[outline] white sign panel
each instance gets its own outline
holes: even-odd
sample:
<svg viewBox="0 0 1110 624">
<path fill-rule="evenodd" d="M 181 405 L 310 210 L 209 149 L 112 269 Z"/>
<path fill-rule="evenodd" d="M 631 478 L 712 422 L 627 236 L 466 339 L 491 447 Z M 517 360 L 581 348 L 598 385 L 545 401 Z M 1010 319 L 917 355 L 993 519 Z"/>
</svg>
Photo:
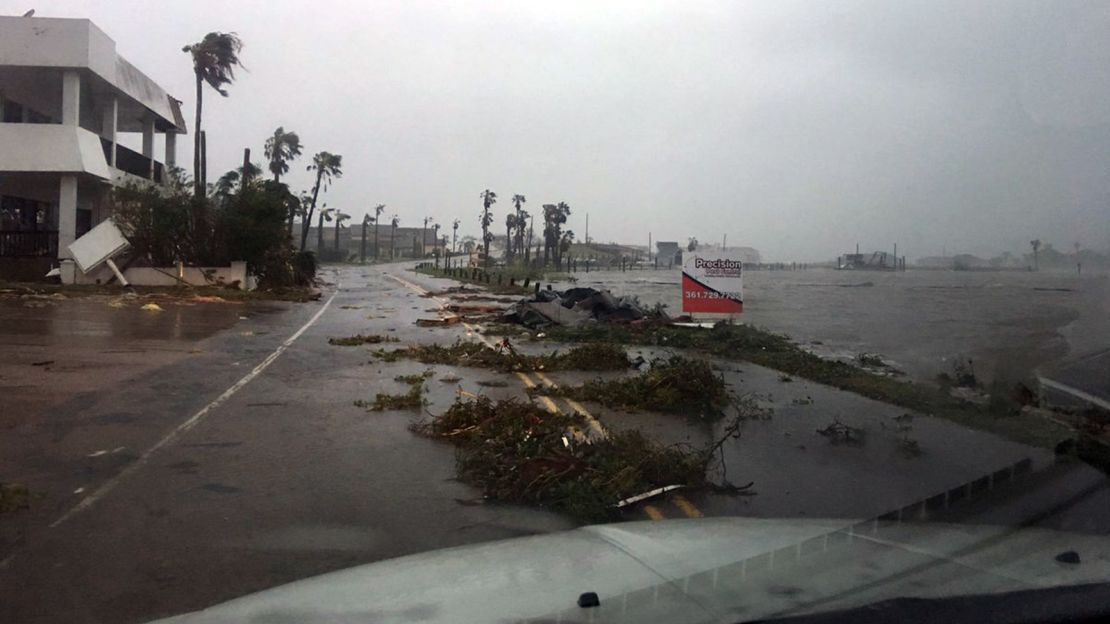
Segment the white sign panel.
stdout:
<svg viewBox="0 0 1110 624">
<path fill-rule="evenodd" d="M 743 312 L 743 276 L 742 261 L 739 255 L 726 252 L 701 251 L 686 252 L 684 257 L 682 281 L 682 312 L 693 315 L 737 315 Z"/>
<path fill-rule="evenodd" d="M 111 219 L 106 219 L 68 246 L 68 250 L 83 273 L 87 273 L 118 253 L 129 247 L 129 243 Z"/>
</svg>

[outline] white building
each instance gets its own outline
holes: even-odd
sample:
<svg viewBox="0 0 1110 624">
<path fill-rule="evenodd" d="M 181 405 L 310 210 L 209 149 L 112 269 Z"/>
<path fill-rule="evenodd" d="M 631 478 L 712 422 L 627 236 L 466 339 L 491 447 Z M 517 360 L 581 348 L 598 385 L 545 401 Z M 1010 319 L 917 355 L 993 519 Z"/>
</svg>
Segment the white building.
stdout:
<svg viewBox="0 0 1110 624">
<path fill-rule="evenodd" d="M 108 216 L 105 198 L 112 185 L 128 180 L 145 179 L 160 183 L 167 167 L 175 164 L 176 135 L 187 132 L 178 102 L 116 52 L 114 41 L 88 20 L 0 16 L 0 278 L 40 278 L 50 266 L 60 264 L 64 282 L 71 283 L 77 278 L 73 261 L 68 259 L 67 245 Z M 117 144 L 118 133 L 141 133 L 141 153 Z"/>
</svg>

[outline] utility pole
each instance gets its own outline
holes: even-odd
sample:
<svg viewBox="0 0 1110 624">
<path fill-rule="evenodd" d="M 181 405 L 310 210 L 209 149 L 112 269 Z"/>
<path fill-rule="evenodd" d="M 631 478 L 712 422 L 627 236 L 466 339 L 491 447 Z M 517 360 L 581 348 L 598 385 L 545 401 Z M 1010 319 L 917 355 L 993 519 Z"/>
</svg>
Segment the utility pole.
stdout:
<svg viewBox="0 0 1110 624">
<path fill-rule="evenodd" d="M 586 245 L 590 243 L 589 232 L 589 214 L 587 211 L 586 215 L 585 238 Z"/>
<path fill-rule="evenodd" d="M 241 183 L 240 188 L 241 190 L 247 186 L 249 182 L 250 172 L 250 157 L 251 151 L 249 147 L 244 148 L 243 164 L 241 176 Z"/>
<path fill-rule="evenodd" d="M 726 247 L 727 234 L 723 234 L 722 237 L 722 243 L 721 247 L 722 251 L 724 251 Z"/>
</svg>

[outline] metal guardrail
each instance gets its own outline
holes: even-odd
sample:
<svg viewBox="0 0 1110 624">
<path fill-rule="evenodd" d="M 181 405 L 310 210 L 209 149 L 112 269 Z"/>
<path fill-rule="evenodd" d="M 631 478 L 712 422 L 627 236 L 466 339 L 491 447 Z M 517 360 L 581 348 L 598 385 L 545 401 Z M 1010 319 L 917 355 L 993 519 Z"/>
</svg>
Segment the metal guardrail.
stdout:
<svg viewBox="0 0 1110 624">
<path fill-rule="evenodd" d="M 41 230 L 37 231 L 30 231 L 0 230 L 0 257 L 57 257 L 58 232 Z"/>
</svg>

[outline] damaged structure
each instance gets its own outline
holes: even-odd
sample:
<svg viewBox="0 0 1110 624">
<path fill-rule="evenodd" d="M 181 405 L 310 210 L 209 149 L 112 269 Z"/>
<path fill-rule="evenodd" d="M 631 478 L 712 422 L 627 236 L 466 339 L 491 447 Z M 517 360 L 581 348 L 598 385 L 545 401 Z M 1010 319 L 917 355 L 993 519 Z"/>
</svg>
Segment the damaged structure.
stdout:
<svg viewBox="0 0 1110 624">
<path fill-rule="evenodd" d="M 76 267 L 68 248 L 74 241 L 110 216 L 106 197 L 112 187 L 132 181 L 149 184 L 163 184 L 167 170 L 175 165 L 176 138 L 187 131 L 178 101 L 116 52 L 116 43 L 89 20 L 0 16 L 0 279 L 40 279 L 53 267 L 59 268 L 62 283 L 94 282 L 101 276 L 84 274 Z M 118 143 L 121 134 L 137 133 L 142 147 L 137 151 Z"/>
<path fill-rule="evenodd" d="M 629 322 L 641 320 L 647 315 L 636 300 L 628 298 L 616 298 L 610 292 L 589 288 L 572 288 L 565 291 L 539 290 L 534 297 L 520 301 L 502 318 L 504 322 L 517 323 L 533 329 L 554 325 L 575 326 L 590 322 Z"/>
</svg>

